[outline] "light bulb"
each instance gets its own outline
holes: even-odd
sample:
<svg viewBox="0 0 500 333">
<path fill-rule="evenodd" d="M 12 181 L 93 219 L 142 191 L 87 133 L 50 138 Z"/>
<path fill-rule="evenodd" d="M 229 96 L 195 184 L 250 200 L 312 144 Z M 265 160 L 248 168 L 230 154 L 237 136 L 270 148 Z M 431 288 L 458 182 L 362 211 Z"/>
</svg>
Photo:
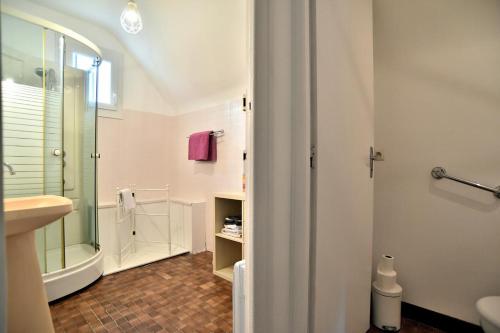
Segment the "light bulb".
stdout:
<svg viewBox="0 0 500 333">
<path fill-rule="evenodd" d="M 127 33 L 136 34 L 141 31 L 143 27 L 142 20 L 141 16 L 138 10 L 137 4 L 134 1 L 130 0 L 127 5 L 122 12 L 120 19 L 121 24 L 123 28 Z"/>
</svg>

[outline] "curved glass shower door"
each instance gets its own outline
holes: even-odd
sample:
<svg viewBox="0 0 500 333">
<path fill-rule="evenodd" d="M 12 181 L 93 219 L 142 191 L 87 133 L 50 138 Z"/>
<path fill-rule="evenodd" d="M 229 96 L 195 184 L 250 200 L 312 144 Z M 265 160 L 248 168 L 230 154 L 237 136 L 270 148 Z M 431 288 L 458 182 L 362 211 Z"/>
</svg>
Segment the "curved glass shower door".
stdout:
<svg viewBox="0 0 500 333">
<path fill-rule="evenodd" d="M 98 247 L 96 193 L 96 133 L 97 83 L 99 58 L 95 56 L 93 51 L 83 46 L 76 41 L 67 37 L 66 44 L 64 75 L 64 140 L 65 152 L 64 193 L 66 197 L 73 199 L 74 209 L 72 219 L 65 217 L 65 232 L 66 266 L 70 266 L 93 256 Z"/>
<path fill-rule="evenodd" d="M 4 197 L 21 197 L 52 194 L 72 198 L 74 211 L 64 218 L 36 231 L 37 252 L 42 273 L 54 272 L 80 263 L 93 256 L 98 249 L 96 197 L 96 96 L 99 59 L 95 52 L 68 36 L 2 13 L 2 116 L 4 120 L 3 136 L 4 144 L 4 160 L 14 168 L 15 174 L 4 171 Z"/>
</svg>

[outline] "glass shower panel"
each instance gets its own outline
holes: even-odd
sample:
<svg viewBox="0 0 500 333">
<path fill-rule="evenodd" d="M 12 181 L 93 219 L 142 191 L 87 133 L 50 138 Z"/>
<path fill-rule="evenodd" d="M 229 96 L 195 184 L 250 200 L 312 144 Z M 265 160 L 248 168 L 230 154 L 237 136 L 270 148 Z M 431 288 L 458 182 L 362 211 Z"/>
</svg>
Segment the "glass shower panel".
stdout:
<svg viewBox="0 0 500 333">
<path fill-rule="evenodd" d="M 97 222 L 97 139 L 97 90 L 98 68 L 100 60 L 96 57 L 91 67 L 87 73 L 88 89 L 86 95 L 86 102 L 85 117 L 83 125 L 83 139 L 84 155 L 87 158 L 83 158 L 84 168 L 84 186 L 83 188 L 86 207 L 86 211 L 89 228 L 88 240 L 89 245 L 93 246 L 95 251 L 99 249 Z"/>
<path fill-rule="evenodd" d="M 12 166 L 16 172 L 13 176 L 4 170 L 4 198 L 44 195 L 58 195 L 72 199 L 74 210 L 62 219 L 35 231 L 37 253 L 42 273 L 49 273 L 75 265 L 95 255 L 98 248 L 96 193 L 96 140 L 97 80 L 99 61 L 96 52 L 79 42 L 61 34 L 6 14 L 1 14 L 2 62 L 2 102 L 4 161 Z"/>
<path fill-rule="evenodd" d="M 42 84 L 44 116 L 44 144 L 43 146 L 44 194 L 64 196 L 63 185 L 63 158 L 64 154 L 63 129 L 63 77 L 62 72 L 64 56 L 64 37 L 53 31 L 44 29 L 42 38 L 43 38 L 42 52 L 43 58 L 43 67 L 36 70 L 43 76 Z M 65 254 L 63 250 L 64 244 L 64 227 L 63 218 L 44 227 L 44 231 L 46 258 L 46 272 L 51 272 L 65 268 Z"/>
<path fill-rule="evenodd" d="M 53 194 L 62 195 L 61 159 L 48 154 L 52 147 L 62 148 L 61 133 L 62 86 L 61 77 L 62 60 L 59 35 L 53 32 L 2 13 L 2 87 L 3 101 L 2 116 L 4 120 L 3 136 L 4 144 L 4 161 L 12 165 L 16 174 L 4 173 L 5 184 L 4 193 L 5 198 Z M 46 272 L 50 266 L 56 269 L 62 268 L 62 242 L 61 221 L 37 230 L 35 234 L 38 257 L 42 272 Z M 53 250 L 49 261 L 47 250 Z"/>
<path fill-rule="evenodd" d="M 3 136 L 4 142 L 4 162 L 11 164 L 17 173 L 11 176 L 4 168 L 4 196 L 8 198 L 43 194 L 44 187 L 43 180 L 43 151 L 44 97 L 42 87 L 42 78 L 36 75 L 36 68 L 43 68 L 43 57 L 42 53 L 44 29 L 24 22 L 6 15 L 2 15 L 2 83 L 3 103 L 2 116 L 4 120 Z"/>
<path fill-rule="evenodd" d="M 70 38 L 66 38 L 66 65 L 64 70 L 65 80 L 65 100 L 64 104 L 65 130 L 64 136 L 66 155 L 65 159 L 64 188 L 65 196 L 73 199 L 75 212 L 72 220 L 65 218 L 66 256 L 68 266 L 91 257 L 98 247 L 97 240 L 96 175 L 96 111 L 97 107 L 96 98 L 96 92 L 98 61 L 93 52 Z"/>
<path fill-rule="evenodd" d="M 84 165 L 83 170 L 84 181 L 83 192 L 83 196 L 85 207 L 86 218 L 89 228 L 87 243 L 96 250 L 99 250 L 98 240 L 97 217 L 97 150 L 97 132 L 97 94 L 96 96 L 98 77 L 98 68 L 100 59 L 95 57 L 91 68 L 87 72 L 86 78 L 87 80 L 87 87 L 85 103 L 86 107 L 84 111 L 83 134 L 82 138 L 83 142 L 83 151 L 84 157 L 82 160 Z"/>
</svg>

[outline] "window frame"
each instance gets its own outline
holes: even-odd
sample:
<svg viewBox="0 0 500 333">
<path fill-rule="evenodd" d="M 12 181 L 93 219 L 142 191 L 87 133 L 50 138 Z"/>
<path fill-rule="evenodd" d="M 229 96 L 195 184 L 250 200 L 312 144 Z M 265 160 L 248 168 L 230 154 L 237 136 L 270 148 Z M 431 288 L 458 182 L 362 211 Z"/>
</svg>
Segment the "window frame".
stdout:
<svg viewBox="0 0 500 333">
<path fill-rule="evenodd" d="M 113 104 L 97 102 L 98 114 L 99 117 L 103 117 L 123 119 L 122 102 L 123 98 L 122 91 L 122 79 L 123 57 L 122 53 L 106 49 L 101 48 L 102 56 L 101 61 L 108 61 L 111 65 L 111 76 L 110 87 L 112 98 L 115 94 L 115 101 Z M 90 56 L 79 50 L 74 50 L 72 56 L 75 57 L 79 54 L 86 56 Z M 99 76 L 97 85 L 99 85 Z"/>
</svg>

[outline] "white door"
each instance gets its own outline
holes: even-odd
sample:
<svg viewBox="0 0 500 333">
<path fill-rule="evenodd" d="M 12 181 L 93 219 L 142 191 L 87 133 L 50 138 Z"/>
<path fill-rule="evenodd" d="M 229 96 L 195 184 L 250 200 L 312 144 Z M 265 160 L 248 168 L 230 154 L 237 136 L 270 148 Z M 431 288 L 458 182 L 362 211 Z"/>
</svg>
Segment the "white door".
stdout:
<svg viewBox="0 0 500 333">
<path fill-rule="evenodd" d="M 243 250 L 245 254 L 244 287 L 245 291 L 244 300 L 244 318 L 243 320 L 244 332 L 253 332 L 253 305 L 254 301 L 253 296 L 253 276 L 252 272 L 254 265 L 253 250 L 252 245 L 254 241 L 253 236 L 253 190 L 253 167 L 254 149 L 253 145 L 254 139 L 253 101 L 254 97 L 254 93 L 253 89 L 254 85 L 254 0 L 247 0 L 247 38 L 246 42 L 247 56 L 247 67 L 248 71 L 245 107 L 246 116 L 245 120 L 246 128 L 245 144 L 246 158 L 244 162 L 244 169 L 246 180 L 246 197 L 244 210 L 247 229 L 245 233 L 244 246 Z M 238 333 L 236 326 L 233 332 Z"/>
<path fill-rule="evenodd" d="M 369 162 L 369 149 L 373 144 L 374 123 L 373 102 L 373 70 L 372 9 L 371 0 L 316 0 L 316 89 L 317 93 L 316 116 L 316 132 L 317 160 L 315 172 L 316 184 L 316 209 L 313 290 L 313 332 L 355 333 L 364 332 L 369 328 L 372 246 L 373 202 L 373 181 L 370 177 Z"/>
</svg>

